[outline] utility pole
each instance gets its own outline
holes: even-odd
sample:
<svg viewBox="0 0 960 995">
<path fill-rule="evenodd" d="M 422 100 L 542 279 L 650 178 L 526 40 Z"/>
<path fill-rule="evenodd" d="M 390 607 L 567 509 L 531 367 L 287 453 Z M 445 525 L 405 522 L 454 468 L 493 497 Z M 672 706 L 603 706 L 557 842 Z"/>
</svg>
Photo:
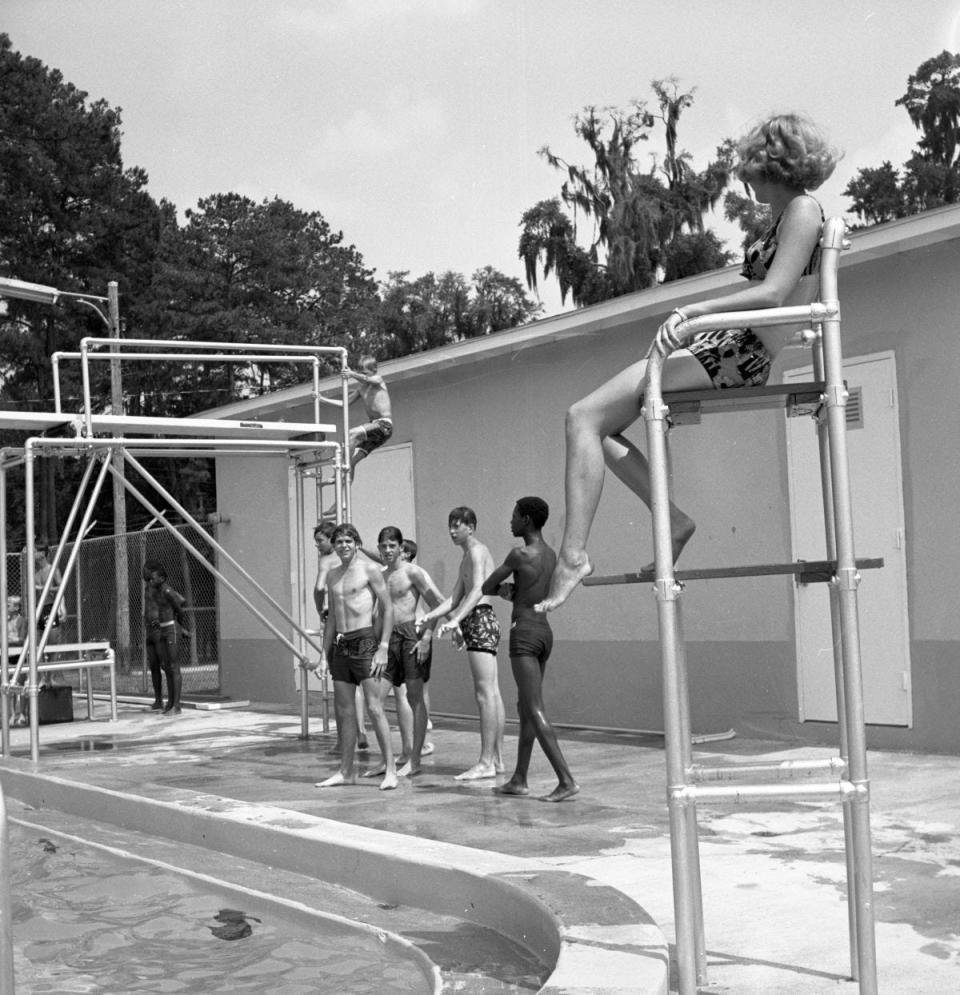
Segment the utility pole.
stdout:
<svg viewBox="0 0 960 995">
<path fill-rule="evenodd" d="M 117 446 L 111 451 L 114 516 L 115 611 L 116 648 L 121 670 L 126 671 L 130 665 L 130 631 L 129 612 L 130 608 L 126 511 L 125 507 L 126 493 L 123 483 L 125 468 L 122 451 Z M 120 358 L 110 360 L 111 400 L 112 415 L 124 415 L 124 406 Z M 118 283 L 110 280 L 107 290 L 108 322 L 111 337 L 119 342 L 120 330 Z"/>
</svg>

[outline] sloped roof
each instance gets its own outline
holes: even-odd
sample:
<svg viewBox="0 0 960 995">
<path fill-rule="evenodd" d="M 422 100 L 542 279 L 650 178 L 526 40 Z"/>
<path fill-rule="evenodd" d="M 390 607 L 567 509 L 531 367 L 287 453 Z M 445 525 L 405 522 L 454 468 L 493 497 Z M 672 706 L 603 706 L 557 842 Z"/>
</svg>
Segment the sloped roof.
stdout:
<svg viewBox="0 0 960 995">
<path fill-rule="evenodd" d="M 742 285 L 739 264 L 643 290 L 584 308 L 571 310 L 515 328 L 382 362 L 378 370 L 389 384 L 410 380 L 453 366 L 463 366 L 526 349 L 546 346 L 563 340 L 601 334 L 696 301 L 724 294 Z M 873 227 L 849 233 L 850 247 L 842 253 L 840 263 L 842 269 L 960 238 L 960 205 L 945 207 Z M 312 384 L 305 383 L 270 394 L 220 407 L 206 414 L 221 418 L 268 417 L 312 401 Z M 329 392 L 339 388 L 339 377 L 332 377 L 321 383 L 321 391 Z"/>
</svg>

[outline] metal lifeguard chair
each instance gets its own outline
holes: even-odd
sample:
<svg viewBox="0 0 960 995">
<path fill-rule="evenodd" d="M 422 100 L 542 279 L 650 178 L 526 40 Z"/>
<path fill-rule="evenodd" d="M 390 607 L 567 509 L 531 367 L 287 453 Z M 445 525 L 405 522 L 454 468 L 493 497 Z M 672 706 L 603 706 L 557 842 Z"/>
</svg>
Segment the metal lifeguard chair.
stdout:
<svg viewBox="0 0 960 995">
<path fill-rule="evenodd" d="M 842 219 L 827 220 L 821 238 L 820 300 L 810 305 L 714 314 L 685 320 L 675 332 L 680 343 L 699 333 L 724 328 L 809 323 L 816 382 L 721 391 L 671 393 L 665 401 L 660 384 L 665 355 L 651 349 L 644 392 L 644 412 L 651 477 L 655 569 L 644 573 L 586 579 L 586 585 L 653 581 L 657 604 L 663 677 L 664 721 L 679 986 L 680 995 L 694 995 L 707 979 L 697 820 L 697 803 L 809 798 L 832 799 L 843 806 L 852 977 L 864 995 L 877 995 L 871 843 L 857 595 L 861 569 L 882 566 L 882 560 L 855 560 L 846 439 L 847 390 L 843 378 L 837 275 L 845 228 Z M 840 755 L 824 760 L 766 763 L 733 763 L 712 767 L 693 764 L 688 684 L 681 607 L 684 580 L 749 577 L 762 574 L 793 574 L 803 581 L 825 581 L 830 584 Z M 810 413 L 817 417 L 827 556 L 823 561 L 674 572 L 669 513 L 668 420 L 681 412 L 724 411 L 784 405 L 790 414 Z M 804 777 L 803 783 L 779 784 L 748 779 L 770 774 L 780 781 Z M 817 783 L 805 779 L 822 772 L 823 778 Z M 747 783 L 722 784 L 741 778 Z"/>
</svg>

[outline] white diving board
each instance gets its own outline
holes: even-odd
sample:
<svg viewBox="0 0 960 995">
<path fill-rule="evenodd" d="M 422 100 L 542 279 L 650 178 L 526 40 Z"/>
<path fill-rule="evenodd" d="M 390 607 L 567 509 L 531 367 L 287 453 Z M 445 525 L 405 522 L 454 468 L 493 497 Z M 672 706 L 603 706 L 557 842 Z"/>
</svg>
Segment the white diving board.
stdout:
<svg viewBox="0 0 960 995">
<path fill-rule="evenodd" d="M 338 427 L 333 424 L 203 418 L 170 418 L 135 416 L 95 415 L 89 420 L 95 434 L 121 435 L 127 433 L 138 435 L 153 435 L 177 437 L 189 436 L 219 438 L 290 440 L 306 436 L 326 435 L 335 438 Z M 87 423 L 83 416 L 74 414 L 0 411 L 0 429 L 42 433 L 57 428 L 69 428 L 79 435 L 85 432 Z"/>
</svg>

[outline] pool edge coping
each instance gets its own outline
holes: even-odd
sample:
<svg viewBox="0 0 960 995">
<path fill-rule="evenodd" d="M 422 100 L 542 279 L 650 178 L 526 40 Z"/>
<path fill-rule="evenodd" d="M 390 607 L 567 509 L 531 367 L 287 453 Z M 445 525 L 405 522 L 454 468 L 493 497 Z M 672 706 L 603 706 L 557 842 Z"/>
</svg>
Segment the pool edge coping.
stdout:
<svg viewBox="0 0 960 995">
<path fill-rule="evenodd" d="M 541 990 L 542 995 L 634 994 L 667 995 L 669 969 L 668 945 L 660 929 L 639 904 L 618 890 L 581 874 L 563 872 L 541 861 L 419 838 L 413 848 L 407 835 L 337 822 L 274 806 L 253 804 L 179 788 L 167 789 L 165 798 L 146 797 L 38 772 L 32 763 L 8 757 L 0 759 L 0 782 L 8 795 L 39 809 L 48 808 L 277 866 L 331 883 L 339 884 L 383 901 L 395 901 L 452 915 L 493 928 L 534 952 L 553 968 Z"/>
</svg>

